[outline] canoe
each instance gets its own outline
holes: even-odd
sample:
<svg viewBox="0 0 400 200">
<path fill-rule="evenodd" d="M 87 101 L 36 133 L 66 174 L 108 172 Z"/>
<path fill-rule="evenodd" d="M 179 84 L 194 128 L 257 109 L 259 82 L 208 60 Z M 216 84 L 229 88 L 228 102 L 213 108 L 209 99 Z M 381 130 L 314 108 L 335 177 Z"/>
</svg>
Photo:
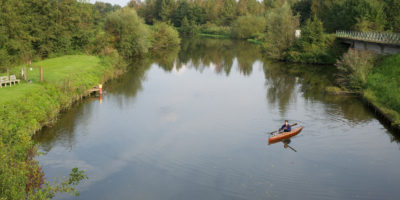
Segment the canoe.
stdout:
<svg viewBox="0 0 400 200">
<path fill-rule="evenodd" d="M 269 138 L 268 139 L 268 143 L 273 143 L 278 142 L 285 139 L 292 137 L 300 133 L 303 128 L 302 126 L 299 127 L 294 129 L 293 128 L 291 132 L 284 132 L 280 134 L 273 136 Z"/>
</svg>

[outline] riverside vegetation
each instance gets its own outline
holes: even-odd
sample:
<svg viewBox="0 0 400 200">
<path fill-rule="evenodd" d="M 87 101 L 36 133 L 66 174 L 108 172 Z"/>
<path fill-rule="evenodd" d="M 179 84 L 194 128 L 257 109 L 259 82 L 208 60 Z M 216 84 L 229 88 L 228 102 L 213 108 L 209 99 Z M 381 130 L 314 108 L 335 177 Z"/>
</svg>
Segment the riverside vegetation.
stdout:
<svg viewBox="0 0 400 200">
<path fill-rule="evenodd" d="M 158 21 L 170 22 L 184 35 L 190 35 L 199 34 L 203 36 L 218 38 L 231 38 L 242 39 L 261 45 L 264 55 L 281 61 L 317 64 L 335 64 L 341 72 L 337 74 L 337 88 L 332 89 L 337 93 L 358 93 L 381 110 L 392 119 L 393 125 L 399 124 L 399 98 L 397 94 L 399 74 L 394 72 L 400 67 L 396 60 L 396 56 L 379 58 L 371 54 L 351 50 L 347 52 L 347 48 L 337 41 L 334 34 L 336 30 L 370 31 L 381 32 L 400 32 L 400 0 L 304 0 L 300 1 L 294 0 L 265 0 L 261 1 L 251 0 L 196 0 L 192 1 L 184 0 L 177 1 L 169 0 L 149 0 L 143 1 L 133 0 L 127 5 L 135 8 L 148 25 Z M 295 34 L 296 29 L 301 29 L 301 37 L 296 39 Z"/>
<path fill-rule="evenodd" d="M 160 0 L 130 1 L 126 7 L 114 6 L 110 4 L 98 2 L 91 4 L 84 0 L 32 0 L 22 1 L 2 0 L 0 4 L 0 74 L 19 74 L 23 63 L 33 59 L 32 70 L 28 75 L 32 83 L 23 83 L 19 86 L 0 89 L 0 132 L 0 199 L 47 199 L 53 197 L 56 192 L 75 192 L 71 186 L 86 178 L 81 170 L 74 169 L 68 179 L 60 180 L 59 184 L 43 186 L 43 177 L 39 166 L 33 158 L 36 152 L 31 137 L 41 127 L 52 122 L 60 111 L 67 108 L 77 99 L 83 95 L 88 88 L 112 78 L 123 71 L 130 60 L 140 59 L 149 55 L 156 56 L 167 48 L 178 46 L 180 42 L 178 30 L 181 36 L 192 36 L 196 34 L 221 38 L 232 38 L 241 39 L 260 44 L 264 55 L 275 59 L 292 62 L 323 64 L 336 64 L 339 70 L 338 76 L 338 84 L 342 89 L 355 91 L 363 95 L 371 102 L 394 117 L 395 124 L 399 124 L 399 97 L 397 92 L 399 87 L 399 55 L 380 58 L 369 54 L 351 50 L 345 54 L 346 49 L 337 42 L 333 33 L 337 30 L 374 31 L 400 32 L 400 0 L 322 0 L 262 0 L 193 0 Z M 34 74 L 38 66 L 43 66 L 45 73 L 45 80 L 42 84 Z M 296 39 L 295 32 L 298 28 L 302 30 L 301 37 Z"/>
<path fill-rule="evenodd" d="M 71 106 L 73 102 L 86 95 L 89 88 L 113 78 L 125 71 L 128 62 L 148 56 L 152 52 L 179 45 L 180 41 L 178 32 L 168 24 L 161 22 L 148 27 L 132 8 L 123 8 L 99 2 L 92 4 L 85 1 L 67 0 L 47 0 L 9 1 L 1 1 L 0 24 L 0 75 L 15 74 L 19 76 L 23 67 L 28 67 L 27 76 L 30 83 L 23 81 L 18 85 L 0 89 L 0 199 L 50 199 L 60 192 L 79 194 L 73 187 L 83 180 L 87 178 L 83 171 L 73 168 L 69 177 L 62 178 L 51 184 L 43 178 L 40 166 L 33 158 L 37 153 L 37 149 L 31 138 L 33 134 L 44 126 L 49 125 L 55 121 L 59 112 Z M 39 65 L 44 71 L 44 82 L 39 81 Z M 28 60 L 33 60 L 32 64 L 28 66 L 22 64 Z"/>
</svg>

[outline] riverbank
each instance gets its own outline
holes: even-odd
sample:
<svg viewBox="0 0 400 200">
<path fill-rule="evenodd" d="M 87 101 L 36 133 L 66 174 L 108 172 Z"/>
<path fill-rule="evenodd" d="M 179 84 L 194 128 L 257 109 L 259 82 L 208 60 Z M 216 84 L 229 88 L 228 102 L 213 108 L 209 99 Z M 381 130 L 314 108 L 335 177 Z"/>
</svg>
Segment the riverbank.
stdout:
<svg viewBox="0 0 400 200">
<path fill-rule="evenodd" d="M 28 154 L 34 146 L 31 139 L 32 135 L 43 127 L 51 124 L 56 120 L 59 113 L 68 108 L 75 102 L 88 94 L 87 90 L 101 83 L 103 83 L 121 74 L 125 69 L 123 62 L 118 59 L 102 56 L 73 55 L 49 59 L 34 63 L 28 69 L 27 77 L 29 82 L 21 81 L 21 83 L 11 87 L 4 87 L 0 89 L 0 111 L 1 115 L 0 122 L 0 154 L 2 155 L 0 159 L 0 187 L 4 196 L 13 199 L 24 199 L 26 194 L 24 191 L 28 190 L 27 183 L 33 180 L 28 180 L 29 168 L 27 161 Z M 23 66 L 19 66 L 11 69 L 9 73 L 19 75 Z M 40 82 L 39 68 L 43 67 L 44 81 Z"/>
<path fill-rule="evenodd" d="M 373 108 L 390 121 L 392 126 L 399 130 L 400 130 L 400 84 L 399 80 L 400 72 L 400 54 L 399 54 L 386 57 L 380 62 L 376 64 L 372 71 L 368 76 L 367 85 L 365 89 L 362 94 L 366 101 L 372 104 Z"/>
</svg>

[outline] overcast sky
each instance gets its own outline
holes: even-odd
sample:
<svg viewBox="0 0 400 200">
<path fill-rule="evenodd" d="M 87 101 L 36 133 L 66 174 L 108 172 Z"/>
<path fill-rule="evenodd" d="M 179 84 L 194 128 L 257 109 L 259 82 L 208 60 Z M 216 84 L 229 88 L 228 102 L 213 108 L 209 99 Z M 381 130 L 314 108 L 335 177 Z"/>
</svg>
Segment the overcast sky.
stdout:
<svg viewBox="0 0 400 200">
<path fill-rule="evenodd" d="M 117 4 L 122 6 L 126 6 L 127 4 L 130 0 L 90 0 L 91 3 L 95 3 L 97 1 L 105 2 L 113 4 Z"/>
</svg>

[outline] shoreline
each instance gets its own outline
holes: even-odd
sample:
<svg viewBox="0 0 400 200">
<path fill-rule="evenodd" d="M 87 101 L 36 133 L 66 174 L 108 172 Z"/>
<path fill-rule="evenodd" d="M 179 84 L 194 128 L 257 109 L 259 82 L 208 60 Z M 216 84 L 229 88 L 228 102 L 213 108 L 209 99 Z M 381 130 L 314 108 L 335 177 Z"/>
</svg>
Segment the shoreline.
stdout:
<svg viewBox="0 0 400 200">
<path fill-rule="evenodd" d="M 15 194 L 17 199 L 24 199 L 27 195 L 23 191 L 27 191 L 31 189 L 38 189 L 39 185 L 32 185 L 32 183 L 42 183 L 41 168 L 33 158 L 33 155 L 37 154 L 37 146 L 31 138 L 44 127 L 49 126 L 57 122 L 59 115 L 90 94 L 88 90 L 98 84 L 103 84 L 118 77 L 126 72 L 126 64 L 118 58 L 102 56 L 72 55 L 67 55 L 56 58 L 46 59 L 33 64 L 32 67 L 42 66 L 44 69 L 44 81 L 39 83 L 37 74 L 35 78 L 35 68 L 30 76 L 30 82 L 21 81 L 21 83 L 13 86 L 0 89 L 0 112 L 2 117 L 0 119 L 0 154 L 0 169 L 3 173 L 0 177 L 5 191 Z M 10 70 L 10 74 L 18 74 L 21 65 Z M 14 166 L 12 169 L 8 166 Z"/>
</svg>

